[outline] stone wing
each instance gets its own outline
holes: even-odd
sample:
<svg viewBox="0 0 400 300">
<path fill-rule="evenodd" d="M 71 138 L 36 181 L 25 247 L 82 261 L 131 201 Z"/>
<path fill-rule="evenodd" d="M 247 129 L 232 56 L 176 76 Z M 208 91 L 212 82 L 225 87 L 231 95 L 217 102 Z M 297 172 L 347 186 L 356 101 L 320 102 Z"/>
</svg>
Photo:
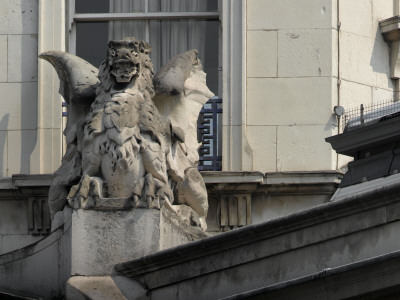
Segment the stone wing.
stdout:
<svg viewBox="0 0 400 300">
<path fill-rule="evenodd" d="M 176 190 L 177 199 L 179 203 L 189 205 L 199 216 L 203 228 L 206 228 L 205 218 L 207 213 L 208 207 L 207 191 L 203 180 L 197 169 L 199 157 L 198 150 L 201 145 L 197 139 L 197 122 L 200 111 L 205 103 L 214 95 L 206 85 L 206 75 L 203 70 L 202 65 L 197 55 L 197 50 L 191 50 L 176 56 L 166 63 L 154 77 L 153 81 L 155 93 L 154 102 L 161 115 L 169 118 L 172 126 L 172 135 L 175 139 L 172 144 L 171 149 L 167 157 L 167 161 L 169 173 L 177 183 Z"/>
<path fill-rule="evenodd" d="M 206 85 L 206 75 L 203 70 L 202 65 L 197 55 L 197 50 L 191 50 L 176 56 L 167 62 L 154 77 L 153 81 L 155 92 L 154 102 L 161 115 L 169 118 L 173 127 L 180 137 L 183 142 L 187 156 L 192 163 L 197 166 L 199 157 L 198 152 L 200 145 L 197 139 L 197 122 L 200 111 L 205 103 L 214 95 Z"/>
<path fill-rule="evenodd" d="M 55 213 L 64 207 L 69 188 L 73 184 L 80 180 L 82 167 L 82 157 L 81 153 L 82 149 L 83 129 L 87 112 L 89 111 L 91 103 L 95 100 L 96 94 L 96 89 L 99 83 L 97 75 L 99 70 L 83 59 L 69 53 L 58 51 L 49 51 L 39 55 L 40 58 L 50 62 L 55 69 L 60 80 L 60 85 L 59 92 L 63 97 L 67 104 L 67 124 L 64 133 L 66 138 L 67 148 L 66 153 L 63 158 L 61 167 L 55 172 L 49 194 L 49 204 L 52 220 Z"/>
</svg>

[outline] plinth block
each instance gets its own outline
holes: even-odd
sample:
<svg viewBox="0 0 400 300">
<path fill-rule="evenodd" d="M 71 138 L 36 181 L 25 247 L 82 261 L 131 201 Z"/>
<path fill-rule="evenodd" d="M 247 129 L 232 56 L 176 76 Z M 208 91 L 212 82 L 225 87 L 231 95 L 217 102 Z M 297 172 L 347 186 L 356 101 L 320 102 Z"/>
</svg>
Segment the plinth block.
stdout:
<svg viewBox="0 0 400 300">
<path fill-rule="evenodd" d="M 206 235 L 201 229 L 186 224 L 174 213 L 165 208 L 160 210 L 154 209 L 137 209 L 127 211 L 117 210 L 102 211 L 78 209 L 72 213 L 72 252 L 71 275 L 93 275 L 97 276 L 104 275 L 109 275 L 113 272 L 115 264 L 141 257 L 165 249 L 179 245 L 205 237 Z"/>
</svg>

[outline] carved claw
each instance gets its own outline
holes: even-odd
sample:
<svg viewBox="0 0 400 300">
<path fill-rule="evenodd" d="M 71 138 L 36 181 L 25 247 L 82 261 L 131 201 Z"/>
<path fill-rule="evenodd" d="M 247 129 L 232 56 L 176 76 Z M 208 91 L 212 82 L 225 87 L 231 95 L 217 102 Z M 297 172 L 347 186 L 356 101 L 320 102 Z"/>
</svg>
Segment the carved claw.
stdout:
<svg viewBox="0 0 400 300">
<path fill-rule="evenodd" d="M 78 199 L 79 204 L 82 209 L 90 209 L 94 207 L 95 207 L 95 202 L 93 198 L 91 197 L 83 198 L 85 197 L 79 196 Z"/>
<path fill-rule="evenodd" d="M 72 187 L 70 192 L 67 198 L 69 205 L 75 209 L 80 209 L 78 208 L 86 209 L 90 209 L 96 206 L 96 201 L 102 196 L 102 189 L 103 181 L 99 178 L 95 177 L 91 177 L 85 174 L 79 184 Z"/>
<path fill-rule="evenodd" d="M 154 197 L 148 196 L 146 198 L 148 207 L 151 208 L 161 209 L 160 208 L 160 202 L 158 197 Z"/>
<path fill-rule="evenodd" d="M 133 205 L 135 208 L 139 206 L 140 199 L 139 196 L 134 194 L 133 197 Z"/>
<path fill-rule="evenodd" d="M 142 200 L 142 198 L 137 195 L 134 194 L 133 196 L 133 200 L 134 208 L 147 208 L 148 206 L 147 202 Z"/>
</svg>

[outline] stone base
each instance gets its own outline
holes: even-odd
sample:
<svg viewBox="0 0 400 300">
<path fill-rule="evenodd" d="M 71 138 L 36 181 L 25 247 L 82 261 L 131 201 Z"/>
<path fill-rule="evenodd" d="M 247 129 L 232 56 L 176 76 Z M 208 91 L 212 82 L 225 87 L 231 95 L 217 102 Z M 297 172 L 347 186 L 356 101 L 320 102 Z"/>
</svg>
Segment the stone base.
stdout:
<svg viewBox="0 0 400 300">
<path fill-rule="evenodd" d="M 114 269 L 114 265 L 121 262 L 135 259 L 165 249 L 199 239 L 206 236 L 202 230 L 186 224 L 175 214 L 162 207 L 162 210 L 150 209 L 135 209 L 128 211 L 100 211 L 79 209 L 74 211 L 72 215 L 72 256 L 71 275 L 98 276 L 111 274 Z"/>
</svg>

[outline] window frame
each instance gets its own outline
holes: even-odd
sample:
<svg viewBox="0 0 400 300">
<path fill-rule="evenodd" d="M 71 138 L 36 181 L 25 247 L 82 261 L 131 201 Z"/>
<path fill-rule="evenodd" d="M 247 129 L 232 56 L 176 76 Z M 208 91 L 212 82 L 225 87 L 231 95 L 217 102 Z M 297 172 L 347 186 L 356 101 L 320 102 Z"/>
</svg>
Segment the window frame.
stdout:
<svg viewBox="0 0 400 300">
<path fill-rule="evenodd" d="M 220 10 L 213 12 L 148 12 L 148 0 L 145 0 L 145 12 L 135 13 L 75 13 L 75 0 L 68 0 L 68 25 L 69 35 L 67 48 L 71 54 L 76 54 L 76 23 L 89 22 L 135 20 L 146 20 L 145 35 L 145 40 L 149 41 L 150 31 L 150 20 L 173 20 L 186 19 L 219 20 L 221 23 L 221 15 Z"/>
<path fill-rule="evenodd" d="M 222 162 L 222 171 L 232 171 L 251 170 L 253 166 L 252 159 L 252 152 L 247 142 L 246 131 L 247 124 L 246 101 L 246 30 L 247 6 L 246 1 L 240 0 L 219 0 L 219 12 L 210 13 L 192 13 L 191 17 L 210 19 L 212 14 L 215 14 L 214 18 L 218 18 L 220 23 L 219 56 L 219 96 L 223 99 Z M 99 20 L 104 17 L 115 17 L 122 18 L 126 17 L 133 20 L 137 18 L 143 19 L 143 13 L 131 13 L 127 15 L 108 13 L 107 15 L 94 13 L 92 14 L 75 14 L 75 0 L 66 0 L 68 4 L 65 8 L 66 10 L 66 29 L 65 44 L 67 50 L 75 55 L 76 51 L 75 36 L 76 38 L 76 22 L 83 22 L 95 19 Z M 147 17 L 153 16 L 159 18 L 183 18 L 184 12 L 175 13 L 169 12 L 147 14 Z M 38 0 L 42 3 L 48 5 L 50 2 L 43 0 Z"/>
</svg>

